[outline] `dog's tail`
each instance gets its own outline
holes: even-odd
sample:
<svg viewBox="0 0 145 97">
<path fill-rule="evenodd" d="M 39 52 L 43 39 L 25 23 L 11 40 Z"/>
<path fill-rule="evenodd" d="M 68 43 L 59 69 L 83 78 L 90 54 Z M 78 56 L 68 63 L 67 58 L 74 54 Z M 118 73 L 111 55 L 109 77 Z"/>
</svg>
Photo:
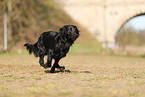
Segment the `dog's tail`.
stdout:
<svg viewBox="0 0 145 97">
<path fill-rule="evenodd" d="M 38 57 L 38 49 L 36 45 L 38 44 L 36 42 L 34 45 L 27 43 L 23 45 L 26 46 L 27 51 L 28 49 L 29 54 L 30 54 L 34 53 L 35 57 Z"/>
</svg>

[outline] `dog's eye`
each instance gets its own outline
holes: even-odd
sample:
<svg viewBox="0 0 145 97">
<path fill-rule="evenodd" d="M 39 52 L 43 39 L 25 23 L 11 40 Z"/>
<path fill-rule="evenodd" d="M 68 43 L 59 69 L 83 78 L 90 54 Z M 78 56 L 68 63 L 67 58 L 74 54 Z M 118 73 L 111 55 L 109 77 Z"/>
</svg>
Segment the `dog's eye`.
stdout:
<svg viewBox="0 0 145 97">
<path fill-rule="evenodd" d="M 70 28 L 70 31 L 72 31 L 72 28 Z"/>
</svg>

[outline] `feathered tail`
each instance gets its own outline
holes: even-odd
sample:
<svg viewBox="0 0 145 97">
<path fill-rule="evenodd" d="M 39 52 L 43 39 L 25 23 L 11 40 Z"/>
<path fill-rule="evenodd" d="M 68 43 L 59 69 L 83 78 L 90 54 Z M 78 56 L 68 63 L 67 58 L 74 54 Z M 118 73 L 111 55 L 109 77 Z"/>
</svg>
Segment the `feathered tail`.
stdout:
<svg viewBox="0 0 145 97">
<path fill-rule="evenodd" d="M 27 51 L 28 49 L 29 54 L 30 54 L 34 53 L 35 57 L 38 57 L 38 52 L 37 43 L 34 44 L 34 45 L 27 43 L 23 45 L 26 46 Z"/>
</svg>

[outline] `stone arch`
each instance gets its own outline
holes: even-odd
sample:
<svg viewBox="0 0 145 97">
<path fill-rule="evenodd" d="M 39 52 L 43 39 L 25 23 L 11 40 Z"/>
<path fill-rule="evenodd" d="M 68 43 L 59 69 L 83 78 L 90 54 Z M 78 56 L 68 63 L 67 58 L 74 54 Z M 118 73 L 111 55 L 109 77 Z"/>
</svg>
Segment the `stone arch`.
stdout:
<svg viewBox="0 0 145 97">
<path fill-rule="evenodd" d="M 115 37 L 115 42 L 116 40 L 116 36 L 117 34 L 123 27 L 128 21 L 138 16 L 145 15 L 145 12 L 140 12 L 142 13 L 137 13 L 137 14 L 130 16 L 132 17 L 127 18 L 125 22 L 122 21 L 120 24 L 121 25 L 115 34 L 114 39 Z"/>
</svg>

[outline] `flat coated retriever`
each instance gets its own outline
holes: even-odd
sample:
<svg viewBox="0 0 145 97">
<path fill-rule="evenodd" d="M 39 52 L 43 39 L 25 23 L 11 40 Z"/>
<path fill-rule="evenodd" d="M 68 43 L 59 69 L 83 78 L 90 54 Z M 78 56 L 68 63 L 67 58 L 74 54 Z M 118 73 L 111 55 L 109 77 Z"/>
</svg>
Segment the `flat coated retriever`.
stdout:
<svg viewBox="0 0 145 97">
<path fill-rule="evenodd" d="M 34 53 L 35 57 L 39 57 L 40 58 L 39 61 L 40 66 L 44 67 L 45 68 L 49 68 L 51 67 L 52 59 L 55 59 L 55 61 L 50 71 L 50 73 L 54 73 L 55 72 L 55 68 L 58 68 L 62 70 L 63 69 L 64 71 L 65 67 L 64 66 L 60 66 L 59 63 L 60 59 L 64 57 L 65 57 L 68 52 L 70 48 L 70 47 L 79 36 L 79 31 L 77 27 L 73 25 L 66 25 L 59 29 L 60 32 L 52 31 L 45 32 L 41 34 L 38 40 L 35 44 L 31 44 L 27 43 L 24 45 L 29 52 L 29 54 Z M 45 65 L 44 63 L 44 56 L 47 55 L 47 61 Z"/>
</svg>

